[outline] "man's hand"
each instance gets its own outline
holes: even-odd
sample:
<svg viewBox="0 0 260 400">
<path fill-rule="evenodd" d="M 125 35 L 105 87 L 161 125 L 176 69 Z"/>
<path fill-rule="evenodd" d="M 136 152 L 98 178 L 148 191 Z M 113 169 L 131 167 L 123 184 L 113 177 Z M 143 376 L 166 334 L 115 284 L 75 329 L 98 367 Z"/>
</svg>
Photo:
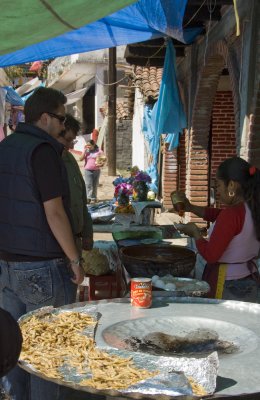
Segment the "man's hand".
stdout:
<svg viewBox="0 0 260 400">
<path fill-rule="evenodd" d="M 71 268 L 74 275 L 74 278 L 71 278 L 71 281 L 75 284 L 79 285 L 83 282 L 85 275 L 85 274 L 84 270 L 80 264 L 77 264 L 71 263 Z"/>
</svg>

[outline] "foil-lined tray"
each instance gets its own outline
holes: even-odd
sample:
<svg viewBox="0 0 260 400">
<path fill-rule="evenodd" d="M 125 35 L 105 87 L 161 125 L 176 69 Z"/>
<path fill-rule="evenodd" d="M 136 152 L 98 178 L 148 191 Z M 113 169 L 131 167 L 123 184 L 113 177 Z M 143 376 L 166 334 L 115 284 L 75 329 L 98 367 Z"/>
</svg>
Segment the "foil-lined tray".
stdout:
<svg viewBox="0 0 260 400">
<path fill-rule="evenodd" d="M 195 279 L 174 277 L 169 274 L 162 277 L 158 277 L 156 276 L 152 277 L 152 285 L 156 288 L 162 289 L 167 291 L 171 291 L 175 293 L 181 292 L 183 296 L 189 296 L 202 297 L 210 291 L 210 287 L 207 282 Z"/>
<path fill-rule="evenodd" d="M 156 395 L 158 399 L 166 399 L 173 396 L 184 400 L 195 399 L 190 382 L 188 378 L 191 378 L 205 390 L 205 394 L 210 394 L 214 393 L 216 386 L 216 380 L 219 364 L 217 352 L 212 353 L 208 357 L 198 358 L 180 358 L 157 356 L 129 351 L 113 349 L 109 347 L 98 346 L 98 348 L 112 355 L 116 355 L 123 358 L 131 357 L 136 367 L 142 369 L 159 372 L 154 377 L 130 386 L 126 389 L 120 390 L 108 389 L 100 390 L 90 387 L 81 385 L 81 381 L 91 376 L 91 371 L 87 370 L 82 373 L 78 373 L 68 363 L 64 363 L 59 369 L 63 379 L 54 379 L 48 377 L 36 370 L 34 366 L 20 359 L 19 364 L 23 369 L 40 377 L 55 382 L 60 385 L 65 385 L 77 390 L 98 394 L 115 395 L 125 394 L 129 397 L 137 398 L 148 397 Z M 40 318 L 66 312 L 77 312 L 90 315 L 94 320 L 102 322 L 102 315 L 97 310 L 96 305 L 88 304 L 82 307 L 75 304 L 75 308 L 71 305 L 60 308 L 45 307 L 35 311 L 30 312 L 20 318 L 19 322 L 22 322 L 32 316 Z M 95 336 L 95 326 L 90 326 L 89 328 L 82 331 L 82 334 L 94 338 Z"/>
<path fill-rule="evenodd" d="M 189 385 L 186 379 L 186 384 L 189 389 L 187 393 L 187 387 L 184 387 L 185 379 L 182 377 L 190 377 L 203 388 L 208 395 L 214 393 L 216 386 L 216 380 L 219 364 L 217 352 L 213 352 L 207 357 L 195 359 L 195 358 L 179 357 L 181 358 L 148 355 L 143 353 L 139 353 L 128 351 L 106 349 L 107 352 L 125 357 L 131 355 L 137 367 L 160 371 L 159 375 L 153 378 L 138 384 L 122 391 L 122 393 L 131 393 L 134 391 L 141 392 L 147 394 L 166 394 L 172 396 L 183 394 L 191 394 Z"/>
</svg>

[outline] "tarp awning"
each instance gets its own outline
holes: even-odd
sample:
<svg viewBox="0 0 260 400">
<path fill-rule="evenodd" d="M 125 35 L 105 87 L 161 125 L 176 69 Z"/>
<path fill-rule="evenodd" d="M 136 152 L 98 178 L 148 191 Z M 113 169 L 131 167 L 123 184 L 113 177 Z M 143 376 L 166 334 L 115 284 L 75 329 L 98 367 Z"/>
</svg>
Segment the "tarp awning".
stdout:
<svg viewBox="0 0 260 400">
<path fill-rule="evenodd" d="M 1 36 L 0 53 L 1 55 L 15 51 L 29 45 L 49 39 L 78 28 L 97 20 L 135 2 L 137 0 L 47 0 L 1 0 L 0 27 Z M 42 59 L 39 56 L 38 60 Z"/>
<path fill-rule="evenodd" d="M 199 29 L 188 29 L 183 32 L 182 23 L 187 1 L 188 0 L 140 0 L 133 4 L 105 17 L 74 30 L 48 40 L 43 41 L 6 55 L 0 56 L 0 67 L 24 63 L 26 62 L 47 59 L 72 54 L 113 47 L 126 44 L 144 41 L 158 37 L 169 36 L 183 42 L 190 43 L 199 32 Z M 101 6 L 102 0 L 92 2 L 97 8 Z M 17 35 L 16 39 L 19 44 L 20 36 L 26 36 L 23 31 L 23 35 Z M 115 2 L 122 6 L 123 1 L 117 1 Z M 75 4 L 70 2 L 72 11 Z M 42 27 L 43 21 L 36 28 Z M 86 8 L 84 4 L 80 13 Z M 103 2 L 111 4 L 111 0 Z M 84 0 L 85 4 L 91 2 Z M 80 3 L 79 0 L 75 3 Z"/>
<path fill-rule="evenodd" d="M 67 100 L 66 106 L 67 105 L 68 105 L 76 102 L 82 98 L 85 94 L 88 89 L 88 87 L 85 87 L 85 88 L 77 90 L 68 94 L 66 94 Z"/>
<path fill-rule="evenodd" d="M 24 106 L 24 101 L 20 96 L 15 90 L 13 87 L 9 86 L 4 86 L 2 87 L 6 92 L 6 101 L 12 105 L 15 106 Z"/>
<path fill-rule="evenodd" d="M 158 157 L 160 142 L 160 136 L 167 133 L 168 141 L 170 144 L 170 150 L 178 146 L 179 140 L 179 136 L 183 130 L 187 125 L 186 117 L 181 100 L 176 75 L 176 63 L 175 50 L 171 41 L 168 41 L 161 85 L 160 86 L 159 97 L 152 109 L 150 106 L 145 106 L 144 112 L 143 129 L 144 135 L 146 140 L 149 145 L 149 149 L 152 156 L 147 171 L 152 178 L 152 183 L 150 186 L 157 194 L 158 188 Z"/>
</svg>

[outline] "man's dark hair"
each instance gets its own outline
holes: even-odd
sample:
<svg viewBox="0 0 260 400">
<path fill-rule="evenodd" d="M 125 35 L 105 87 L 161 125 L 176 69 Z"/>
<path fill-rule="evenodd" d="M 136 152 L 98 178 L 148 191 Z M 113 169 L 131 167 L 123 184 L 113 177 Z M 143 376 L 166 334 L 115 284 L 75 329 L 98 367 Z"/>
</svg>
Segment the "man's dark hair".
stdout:
<svg viewBox="0 0 260 400">
<path fill-rule="evenodd" d="M 36 89 L 34 93 L 26 100 L 24 108 L 25 120 L 26 123 L 34 123 L 38 121 L 43 113 L 46 112 L 55 113 L 59 107 L 65 104 L 67 100 L 65 95 L 61 92 L 55 89 L 49 88 L 39 87 L 41 88 Z"/>
<path fill-rule="evenodd" d="M 66 115 L 65 126 L 65 130 L 71 130 L 76 134 L 74 135 L 78 135 L 79 132 L 81 127 L 80 122 L 71 115 L 72 114 L 67 113 Z M 64 136 L 66 132 L 67 131 L 63 131 L 61 136 Z"/>
</svg>

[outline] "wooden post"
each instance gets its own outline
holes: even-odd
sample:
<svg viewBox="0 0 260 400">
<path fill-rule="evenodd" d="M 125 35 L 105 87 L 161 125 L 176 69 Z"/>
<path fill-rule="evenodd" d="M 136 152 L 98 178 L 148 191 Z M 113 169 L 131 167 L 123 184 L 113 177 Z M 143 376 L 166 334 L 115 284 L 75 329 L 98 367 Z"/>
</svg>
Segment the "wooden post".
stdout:
<svg viewBox="0 0 260 400">
<path fill-rule="evenodd" d="M 112 85 L 110 84 L 116 81 L 116 47 L 113 48 L 109 48 L 109 60 L 108 83 L 109 83 L 108 90 L 108 122 L 107 145 L 107 155 L 106 153 L 108 164 L 108 176 L 116 176 L 116 84 Z"/>
</svg>

